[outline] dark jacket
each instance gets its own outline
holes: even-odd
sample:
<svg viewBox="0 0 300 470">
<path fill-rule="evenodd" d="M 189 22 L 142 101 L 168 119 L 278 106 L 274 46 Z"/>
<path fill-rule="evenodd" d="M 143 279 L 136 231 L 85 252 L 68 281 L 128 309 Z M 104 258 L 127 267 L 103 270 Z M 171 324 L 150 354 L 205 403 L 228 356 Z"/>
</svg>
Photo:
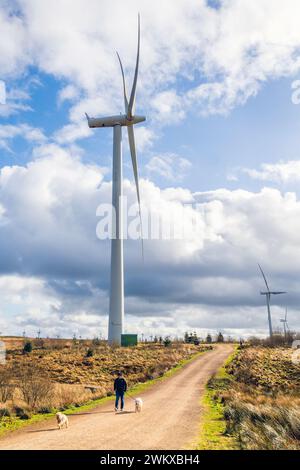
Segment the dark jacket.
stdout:
<svg viewBox="0 0 300 470">
<path fill-rule="evenodd" d="M 127 384 L 125 379 L 121 377 L 118 377 L 114 382 L 114 391 L 123 394 L 121 393 L 125 393 L 127 389 Z"/>
</svg>

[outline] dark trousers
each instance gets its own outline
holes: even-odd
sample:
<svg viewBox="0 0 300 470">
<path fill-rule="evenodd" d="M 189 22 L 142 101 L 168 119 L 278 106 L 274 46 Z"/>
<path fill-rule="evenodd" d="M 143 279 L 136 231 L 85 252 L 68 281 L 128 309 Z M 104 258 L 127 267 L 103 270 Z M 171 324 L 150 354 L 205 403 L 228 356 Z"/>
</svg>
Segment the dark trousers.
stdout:
<svg viewBox="0 0 300 470">
<path fill-rule="evenodd" d="M 118 408 L 119 400 L 121 400 L 121 410 L 123 410 L 124 406 L 124 392 L 122 392 L 116 391 L 116 394 L 115 407 Z"/>
</svg>

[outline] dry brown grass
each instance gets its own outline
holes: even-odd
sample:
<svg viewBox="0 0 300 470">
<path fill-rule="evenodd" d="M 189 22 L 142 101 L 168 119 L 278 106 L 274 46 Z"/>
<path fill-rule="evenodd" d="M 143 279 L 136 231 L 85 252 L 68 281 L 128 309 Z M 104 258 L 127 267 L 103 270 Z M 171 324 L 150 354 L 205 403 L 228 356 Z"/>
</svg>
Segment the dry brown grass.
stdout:
<svg viewBox="0 0 300 470">
<path fill-rule="evenodd" d="M 234 432 L 238 437 L 242 448 L 252 450 L 273 450 L 300 449 L 300 366 L 291 362 L 291 350 L 280 348 L 265 348 L 257 347 L 243 350 L 230 365 L 228 370 L 236 379 L 234 385 L 221 393 L 222 399 L 226 403 L 225 414 L 227 422 L 227 433 Z"/>
<path fill-rule="evenodd" d="M 106 395 L 106 389 L 99 387 L 94 393 L 82 386 L 72 386 L 64 384 L 56 384 L 55 393 L 51 402 L 52 407 L 62 410 L 67 408 L 71 406 L 80 406 L 88 402 L 102 397 Z"/>
<path fill-rule="evenodd" d="M 201 350 L 201 346 L 188 345 L 179 343 L 167 348 L 158 344 L 142 344 L 132 348 L 111 348 L 104 344 L 93 348 L 89 343 L 81 344 L 68 345 L 62 349 L 38 349 L 27 355 L 23 355 L 20 351 L 15 351 L 8 354 L 7 359 L 7 367 L 14 367 L 25 366 L 29 364 L 36 366 L 43 370 L 50 379 L 55 382 L 73 384 L 81 384 L 108 385 L 112 380 L 113 375 L 121 369 L 131 383 L 142 382 L 150 378 L 157 377 L 178 363 L 182 359 L 186 359 L 195 352 Z M 91 346 L 94 353 L 92 357 L 86 357 L 86 351 Z"/>
<path fill-rule="evenodd" d="M 243 350 L 241 354 L 231 364 L 230 369 L 238 382 L 254 386 L 264 393 L 276 394 L 281 391 L 283 392 L 300 391 L 300 364 L 294 364 L 291 359 L 292 357 L 292 348 L 275 348 L 253 347 L 248 349 Z"/>
<path fill-rule="evenodd" d="M 168 370 L 183 360 L 200 351 L 205 350 L 206 346 L 198 346 L 175 343 L 169 348 L 159 344 L 142 344 L 132 348 L 109 347 L 104 343 L 96 344 L 90 341 L 81 342 L 58 340 L 45 340 L 43 348 L 37 347 L 29 354 L 22 354 L 23 342 L 9 344 L 16 346 L 8 352 L 6 366 L 0 366 L 0 377 L 3 377 L 2 398 L 2 408 L 8 408 L 12 413 L 17 408 L 23 410 L 26 415 L 32 411 L 49 412 L 54 409 L 65 409 L 71 406 L 79 406 L 91 400 L 104 397 L 112 394 L 115 375 L 119 370 L 123 371 L 130 387 L 131 385 L 161 376 Z M 89 348 L 93 349 L 93 357 L 85 357 Z M 94 387 L 93 391 L 86 388 L 87 384 Z M 9 389 L 4 388 L 9 384 Z"/>
</svg>

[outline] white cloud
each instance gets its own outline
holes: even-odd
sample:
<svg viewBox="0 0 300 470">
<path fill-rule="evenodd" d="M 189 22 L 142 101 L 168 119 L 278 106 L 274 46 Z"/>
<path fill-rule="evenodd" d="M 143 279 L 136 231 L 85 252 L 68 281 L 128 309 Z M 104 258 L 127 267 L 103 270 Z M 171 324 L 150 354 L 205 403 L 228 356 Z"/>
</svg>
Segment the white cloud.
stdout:
<svg viewBox="0 0 300 470">
<path fill-rule="evenodd" d="M 134 130 L 136 145 L 138 151 L 144 151 L 149 149 L 157 138 L 157 137 L 156 133 L 152 130 L 144 126 L 136 126 Z"/>
<path fill-rule="evenodd" d="M 168 125 L 179 122 L 183 120 L 185 116 L 185 112 L 184 105 L 182 98 L 178 96 L 175 90 L 167 90 L 159 93 L 155 96 L 151 103 L 153 110 L 153 117 L 159 124 L 163 123 Z"/>
<path fill-rule="evenodd" d="M 142 204 L 164 220 L 173 217 L 180 223 L 184 214 L 186 221 L 197 219 L 199 231 L 188 233 L 186 239 L 168 240 L 145 240 L 145 265 L 141 263 L 138 241 L 128 240 L 125 245 L 126 259 L 126 299 L 127 329 L 136 324 L 139 331 L 177 331 L 189 328 L 226 328 L 231 331 L 260 331 L 267 327 L 264 302 L 259 293 L 262 283 L 257 267 L 257 261 L 262 263 L 272 287 L 288 290 L 289 294 L 285 299 L 277 299 L 273 309 L 276 320 L 286 302 L 291 311 L 295 311 L 299 302 L 300 216 L 300 203 L 294 193 L 281 194 L 278 190 L 266 188 L 259 192 L 219 190 L 192 194 L 188 189 L 172 187 L 162 190 L 150 181 L 141 180 Z M 19 328 L 34 328 L 38 325 L 50 334 L 71 334 L 75 328 L 93 336 L 99 316 L 99 328 L 105 328 L 107 319 L 109 271 L 109 244 L 96 239 L 96 208 L 100 202 L 109 202 L 111 197 L 111 184 L 103 179 L 104 171 L 98 166 L 84 164 L 77 152 L 47 144 L 37 148 L 34 155 L 35 159 L 26 166 L 5 167 L 1 170 L 0 183 L 1 225 L 0 238 L 2 253 L 0 264 L 0 293 L 7 291 L 1 322 L 19 334 Z M 136 201 L 135 183 L 125 180 L 124 190 L 129 199 L 129 204 Z M 292 327 L 300 326 L 296 315 L 292 314 Z"/>
<path fill-rule="evenodd" d="M 175 181 L 180 181 L 184 178 L 191 167 L 191 163 L 188 159 L 184 158 L 172 153 L 166 153 L 151 157 L 150 161 L 146 165 L 146 170 L 151 174 L 157 174 L 163 177 L 168 180 Z"/>
<path fill-rule="evenodd" d="M 24 111 L 32 111 L 32 109 L 28 103 L 30 96 L 28 92 L 24 90 L 13 88 L 6 90 L 6 100 L 5 104 L 1 104 L 0 109 L 0 116 L 6 118 Z"/>
<path fill-rule="evenodd" d="M 11 13 L 15 6 L 13 3 L 5 0 L 1 2 L 0 11 L 0 27 L 1 33 L 0 56 L 0 64 L 1 78 L 4 79 L 11 76 L 18 75 L 24 71 L 24 67 L 31 61 L 30 54 L 28 49 L 27 34 L 23 19 L 20 17 Z"/>
<path fill-rule="evenodd" d="M 277 163 L 271 164 L 262 164 L 260 170 L 252 169 L 243 169 L 242 171 L 252 178 L 264 181 L 270 181 L 278 183 L 295 183 L 300 181 L 300 160 L 292 160 L 288 161 L 281 161 Z"/>
<path fill-rule="evenodd" d="M 9 145 L 9 141 L 16 137 L 20 137 L 25 139 L 26 141 L 36 143 L 41 143 L 46 141 L 46 137 L 41 129 L 30 126 L 27 124 L 12 125 L 6 124 L 8 125 L 0 125 L 0 147 L 7 149 L 5 150 L 10 150 Z"/>
<path fill-rule="evenodd" d="M 58 98 L 58 103 L 61 104 L 65 101 L 72 101 L 77 98 L 79 93 L 77 88 L 73 85 L 70 84 L 68 85 L 59 91 Z"/>
<path fill-rule="evenodd" d="M 93 337 L 99 335 L 100 331 L 104 332 L 104 326 L 106 326 L 106 319 L 101 316 L 89 312 L 90 306 L 83 301 L 77 307 L 72 303 L 72 312 L 69 311 L 70 307 L 67 298 L 62 296 L 49 285 L 46 280 L 36 277 L 26 277 L 19 275 L 8 275 L 4 276 L 0 276 L 0 310 L 8 313 L 7 316 L 0 315 L 0 329 L 2 334 L 15 334 L 22 335 L 24 330 L 28 335 L 36 336 L 38 330 L 41 330 L 42 336 L 49 336 L 54 337 L 58 334 L 61 336 L 72 336 L 74 332 L 78 335 Z M 97 293 L 95 301 L 103 301 L 101 294 Z M 80 283 L 78 282 L 78 288 L 80 288 Z"/>
<path fill-rule="evenodd" d="M 8 316 L 1 315 L 0 320 L 0 328 L 3 334 L 14 331 L 21 336 L 23 330 L 22 326 L 28 326 L 29 323 L 34 323 L 34 319 L 37 326 L 41 322 L 43 317 L 51 318 L 52 308 L 59 308 L 59 302 L 56 296 L 47 288 L 47 284 L 44 280 L 29 276 L 25 277 L 20 275 L 4 275 L 0 277 L 0 290 L 1 294 L 0 307 L 2 312 L 7 312 Z M 36 326 L 35 334 L 38 327 Z"/>
<path fill-rule="evenodd" d="M 81 122 L 76 122 L 68 124 L 56 132 L 54 133 L 53 137 L 55 141 L 59 144 L 70 144 L 78 140 L 91 136 L 92 132 L 88 126 L 85 118 L 80 121 Z"/>
<path fill-rule="evenodd" d="M 0 105 L 4 105 L 6 102 L 6 86 L 4 81 L 0 80 Z"/>
<path fill-rule="evenodd" d="M 39 70 L 64 80 L 64 85 L 58 99 L 69 99 L 74 103 L 70 113 L 71 124 L 78 119 L 78 107 L 84 102 L 85 112 L 94 113 L 119 112 L 123 110 L 121 79 L 118 63 L 114 51 L 118 49 L 124 62 L 127 80 L 130 89 L 136 50 L 136 27 L 137 11 L 141 12 L 142 24 L 141 76 L 138 86 L 138 107 L 147 109 L 150 117 L 160 116 L 159 126 L 183 119 L 186 113 L 191 110 L 204 114 L 225 113 L 257 93 L 265 81 L 298 73 L 300 66 L 298 51 L 300 44 L 298 21 L 300 6 L 298 0 L 254 0 L 250 2 L 235 0 L 221 2 L 218 9 L 210 8 L 205 0 L 169 0 L 149 2 L 145 0 L 135 0 L 126 5 L 120 0 L 112 0 L 109 5 L 97 0 L 90 0 L 88 9 L 84 0 L 61 0 L 57 3 L 50 0 L 17 0 L 13 3 L 5 1 L 0 7 L 0 20 L 2 35 L 0 50 L 0 74 L 2 80 L 7 76 L 19 77 L 27 65 L 35 65 Z M 110 21 L 112 8 L 114 12 L 114 22 Z M 104 102 L 96 107 L 97 100 Z"/>
</svg>

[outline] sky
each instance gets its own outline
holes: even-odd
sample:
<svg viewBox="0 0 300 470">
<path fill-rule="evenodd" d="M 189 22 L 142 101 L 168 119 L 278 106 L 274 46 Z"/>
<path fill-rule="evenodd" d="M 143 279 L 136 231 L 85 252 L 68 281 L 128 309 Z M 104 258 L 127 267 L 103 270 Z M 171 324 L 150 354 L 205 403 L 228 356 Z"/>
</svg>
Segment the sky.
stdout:
<svg viewBox="0 0 300 470">
<path fill-rule="evenodd" d="M 39 328 L 43 336 L 107 336 L 110 242 L 98 238 L 99 206 L 111 201 L 112 129 L 88 129 L 85 115 L 102 116 L 123 112 L 122 82 L 116 51 L 121 55 L 129 90 L 133 79 L 136 54 L 138 11 L 141 16 L 141 54 L 136 111 L 148 119 L 135 127 L 143 211 L 167 221 L 172 216 L 181 225 L 197 220 L 197 231 L 188 228 L 185 236 L 177 239 L 144 239 L 145 260 L 143 264 L 139 240 L 125 240 L 125 331 L 149 336 L 156 334 L 177 336 L 195 330 L 202 336 L 220 331 L 235 338 L 268 334 L 265 298 L 259 294 L 264 287 L 257 263 L 263 266 L 272 289 L 286 290 L 288 294 L 272 298 L 273 327 L 279 329 L 287 306 L 289 327 L 300 330 L 300 200 L 300 32 L 299 28 L 300 6 L 298 0 L 155 0 L 123 1 L 85 0 L 0 0 L 0 84 L 6 91 L 6 101 L 0 107 L 0 333 L 36 335 Z M 131 205 L 137 201 L 127 139 L 124 132 L 123 142 L 124 192 Z"/>
</svg>

